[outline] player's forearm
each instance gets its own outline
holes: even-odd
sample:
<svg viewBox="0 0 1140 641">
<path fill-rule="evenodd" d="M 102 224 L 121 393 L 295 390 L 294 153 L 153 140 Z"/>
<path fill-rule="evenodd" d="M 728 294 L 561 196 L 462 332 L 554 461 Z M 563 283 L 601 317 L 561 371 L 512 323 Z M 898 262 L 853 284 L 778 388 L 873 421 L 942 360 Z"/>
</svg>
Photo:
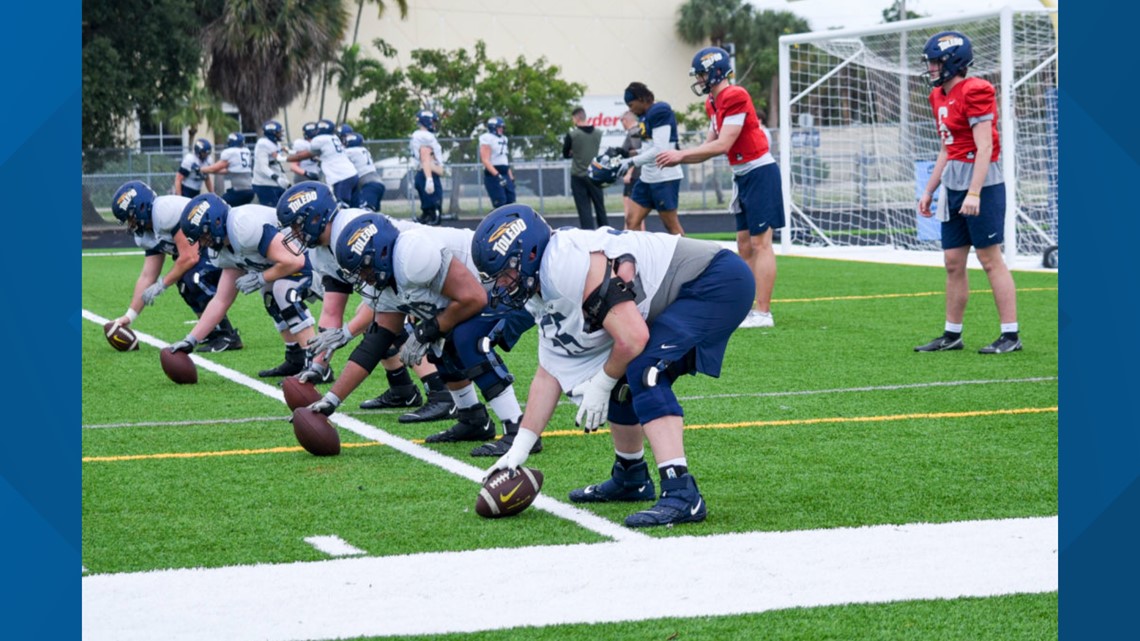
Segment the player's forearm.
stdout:
<svg viewBox="0 0 1140 641">
<path fill-rule="evenodd" d="M 524 416 L 520 419 L 520 427 L 541 435 L 551 419 L 561 396 L 561 388 L 557 380 L 540 365 L 537 370 L 529 388 Z"/>
</svg>

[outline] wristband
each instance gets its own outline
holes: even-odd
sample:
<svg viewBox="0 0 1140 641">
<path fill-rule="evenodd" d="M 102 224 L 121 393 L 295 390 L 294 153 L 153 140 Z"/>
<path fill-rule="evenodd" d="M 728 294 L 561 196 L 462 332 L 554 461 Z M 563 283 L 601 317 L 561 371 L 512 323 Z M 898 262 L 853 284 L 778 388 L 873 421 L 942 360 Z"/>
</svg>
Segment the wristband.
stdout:
<svg viewBox="0 0 1140 641">
<path fill-rule="evenodd" d="M 539 440 L 539 435 L 529 429 L 521 426 L 516 434 L 512 447 L 518 447 L 520 451 L 529 454 L 535 444 Z"/>
<path fill-rule="evenodd" d="M 972 196 L 981 198 L 980 197 L 980 193 L 974 192 L 967 192 L 967 196 Z"/>
<path fill-rule="evenodd" d="M 124 314 L 132 323 L 138 318 L 139 314 L 132 308 L 128 307 L 128 308 Z"/>
</svg>

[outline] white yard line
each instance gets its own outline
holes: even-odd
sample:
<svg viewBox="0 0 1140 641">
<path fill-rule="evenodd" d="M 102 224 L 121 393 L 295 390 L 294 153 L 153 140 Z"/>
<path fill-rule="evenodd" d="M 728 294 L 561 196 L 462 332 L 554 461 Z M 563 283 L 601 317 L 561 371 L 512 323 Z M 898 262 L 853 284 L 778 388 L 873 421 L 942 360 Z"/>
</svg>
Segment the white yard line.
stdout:
<svg viewBox="0 0 1140 641">
<path fill-rule="evenodd" d="M 104 257 L 127 256 L 140 256 L 144 255 L 144 252 L 140 250 L 128 250 L 124 251 L 81 253 L 81 257 L 85 258 L 90 257 Z"/>
<path fill-rule="evenodd" d="M 951 523 L 894 525 L 772 533 L 753 533 L 508 549 L 494 549 L 211 569 L 185 569 L 82 577 L 82 635 L 88 641 L 260 639 L 274 641 L 479 631 L 513 627 L 740 614 L 799 607 L 1049 592 L 1058 590 L 1057 518 L 1049 517 Z"/>
<path fill-rule="evenodd" d="M 315 549 L 331 556 L 351 556 L 368 554 L 366 552 L 349 544 L 338 536 L 332 535 L 306 536 L 303 540 L 313 546 Z"/>
</svg>

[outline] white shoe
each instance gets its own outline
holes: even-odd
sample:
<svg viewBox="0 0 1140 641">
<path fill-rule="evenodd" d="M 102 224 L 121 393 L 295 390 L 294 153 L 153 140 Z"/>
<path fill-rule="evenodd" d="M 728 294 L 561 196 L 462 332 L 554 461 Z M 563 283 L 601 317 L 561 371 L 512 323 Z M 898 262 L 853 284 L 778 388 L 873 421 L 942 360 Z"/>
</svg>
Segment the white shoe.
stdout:
<svg viewBox="0 0 1140 641">
<path fill-rule="evenodd" d="M 771 313 L 766 313 L 751 309 L 746 317 L 739 326 L 739 328 L 759 328 L 774 327 L 774 319 Z"/>
</svg>

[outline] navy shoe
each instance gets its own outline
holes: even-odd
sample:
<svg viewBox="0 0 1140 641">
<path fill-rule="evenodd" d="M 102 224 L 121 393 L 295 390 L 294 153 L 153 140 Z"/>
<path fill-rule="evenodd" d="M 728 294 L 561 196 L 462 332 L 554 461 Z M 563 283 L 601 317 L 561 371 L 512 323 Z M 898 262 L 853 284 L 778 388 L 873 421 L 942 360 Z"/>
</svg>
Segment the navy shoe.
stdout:
<svg viewBox="0 0 1140 641">
<path fill-rule="evenodd" d="M 959 350 L 963 349 L 963 342 L 960 336 L 957 338 L 952 339 L 944 335 L 942 335 L 927 344 L 915 347 L 913 351 L 920 352 L 927 352 L 944 351 Z"/>
<path fill-rule="evenodd" d="M 360 405 L 360 409 L 416 408 L 422 404 L 422 397 L 416 384 L 391 387 L 378 397 L 363 401 Z"/>
<path fill-rule="evenodd" d="M 979 354 L 999 354 L 1022 350 L 1022 344 L 1019 338 L 1012 337 L 1002 334 L 998 339 L 988 346 L 979 349 Z"/>
<path fill-rule="evenodd" d="M 703 521 L 707 515 L 707 507 L 697 487 L 695 480 L 691 474 L 685 474 L 679 478 L 663 480 L 661 497 L 652 508 L 630 515 L 624 520 L 627 527 L 671 526 L 676 524 Z"/>
<path fill-rule="evenodd" d="M 611 478 L 602 483 L 572 490 L 569 494 L 569 499 L 576 503 L 622 501 L 638 501 L 653 500 L 655 496 L 655 486 L 649 474 L 647 463 L 643 459 L 628 469 L 623 468 L 619 463 L 615 462 L 611 472 Z"/>
<path fill-rule="evenodd" d="M 436 443 L 470 441 L 486 441 L 494 439 L 496 435 L 496 425 L 489 416 L 484 405 L 478 404 L 471 407 L 457 410 L 458 422 L 450 428 L 441 432 L 428 436 L 424 441 L 428 443 Z"/>
</svg>

